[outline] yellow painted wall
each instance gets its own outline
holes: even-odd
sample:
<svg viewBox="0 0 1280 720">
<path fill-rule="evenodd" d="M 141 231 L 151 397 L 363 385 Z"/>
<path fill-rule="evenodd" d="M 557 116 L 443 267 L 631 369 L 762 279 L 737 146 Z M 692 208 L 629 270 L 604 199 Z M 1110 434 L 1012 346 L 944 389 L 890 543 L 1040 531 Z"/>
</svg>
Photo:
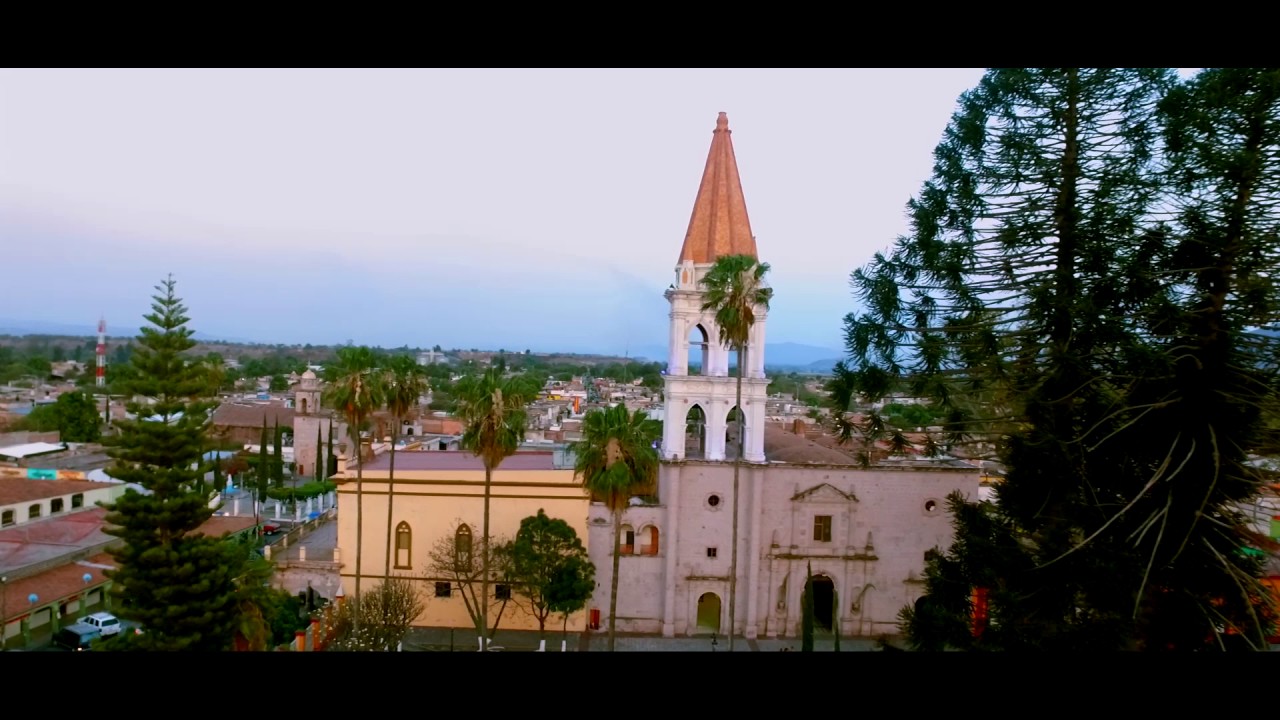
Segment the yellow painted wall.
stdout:
<svg viewBox="0 0 1280 720">
<path fill-rule="evenodd" d="M 428 552 L 441 537 L 453 538 L 460 520 L 470 525 L 475 539 L 482 535 L 484 471 L 396 471 L 392 527 L 392 575 L 417 577 L 422 588 L 425 608 L 416 626 L 468 628 L 473 627 L 455 583 L 450 598 L 434 597 L 436 579 L 427 577 Z M 542 509 L 551 517 L 565 520 L 587 546 L 588 500 L 570 470 L 498 470 L 494 472 L 490 508 L 490 526 L 495 545 L 514 536 L 522 520 Z M 365 471 L 360 501 L 364 539 L 360 571 L 362 592 L 378 583 L 386 575 L 388 487 L 385 471 Z M 355 595 L 357 512 L 355 471 L 347 471 L 338 481 L 338 541 L 343 592 L 349 597 Z M 395 528 L 403 521 L 410 525 L 412 553 L 410 569 L 395 568 Z M 536 619 L 508 601 L 498 628 L 537 630 Z M 585 610 L 570 618 L 568 629 L 575 632 L 585 629 Z M 562 629 L 562 619 L 555 614 L 547 620 L 548 631 Z M 490 611 L 490 626 L 496 609 Z"/>
</svg>

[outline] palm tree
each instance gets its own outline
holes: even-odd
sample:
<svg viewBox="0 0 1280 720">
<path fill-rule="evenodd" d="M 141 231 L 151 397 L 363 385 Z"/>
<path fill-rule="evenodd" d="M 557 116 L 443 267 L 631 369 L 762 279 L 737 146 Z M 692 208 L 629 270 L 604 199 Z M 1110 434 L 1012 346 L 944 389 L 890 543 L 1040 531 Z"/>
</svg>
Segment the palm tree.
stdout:
<svg viewBox="0 0 1280 720">
<path fill-rule="evenodd" d="M 756 310 L 767 311 L 772 297 L 772 289 L 766 286 L 764 277 L 771 267 L 749 255 L 731 255 L 719 257 L 702 281 L 706 291 L 702 311 L 714 311 L 721 344 L 737 350 L 737 379 L 736 398 L 737 454 L 734 460 L 732 534 L 729 598 L 729 650 L 733 651 L 736 626 L 736 593 L 739 513 L 739 474 L 744 452 L 744 437 L 745 415 L 742 410 L 742 382 L 747 360 L 747 353 L 751 330 L 755 323 Z"/>
<path fill-rule="evenodd" d="M 581 476 L 584 488 L 592 497 L 602 499 L 613 515 L 614 538 L 609 619 L 608 650 L 613 651 L 615 646 L 616 616 L 620 558 L 622 514 L 634 493 L 653 484 L 658 475 L 659 455 L 655 446 L 662 433 L 661 423 L 650 418 L 640 409 L 631 414 L 623 404 L 617 404 L 608 408 L 588 412 L 582 423 L 582 439 L 571 446 L 575 457 L 575 473 Z"/>
<path fill-rule="evenodd" d="M 455 386 L 457 415 L 465 427 L 460 446 L 482 459 L 485 472 L 482 548 L 482 591 L 480 603 L 480 651 L 488 650 L 488 633 L 487 616 L 490 573 L 490 508 L 492 473 L 504 459 L 515 453 L 524 439 L 526 427 L 526 406 L 538 393 L 524 377 L 506 378 L 500 368 L 491 368 L 480 375 L 470 375 L 460 379 Z"/>
<path fill-rule="evenodd" d="M 338 349 L 336 361 L 327 367 L 325 372 L 328 385 L 325 389 L 326 404 L 340 411 L 347 421 L 356 461 L 357 479 L 355 590 L 353 601 L 358 604 L 360 593 L 363 534 L 362 527 L 362 466 L 360 428 L 382 402 L 383 391 L 375 371 L 376 357 L 370 348 L 346 346 Z M 359 612 L 355 616 L 358 625 Z"/>
<path fill-rule="evenodd" d="M 421 397 L 426 391 L 426 382 L 422 368 L 413 358 L 407 355 L 399 355 L 391 358 L 386 367 L 383 381 L 386 392 L 385 398 L 387 407 L 392 416 L 392 442 L 390 450 L 389 466 L 386 548 L 386 565 L 384 576 L 389 578 L 392 564 L 393 516 L 395 452 L 403 419 L 418 407 Z"/>
</svg>

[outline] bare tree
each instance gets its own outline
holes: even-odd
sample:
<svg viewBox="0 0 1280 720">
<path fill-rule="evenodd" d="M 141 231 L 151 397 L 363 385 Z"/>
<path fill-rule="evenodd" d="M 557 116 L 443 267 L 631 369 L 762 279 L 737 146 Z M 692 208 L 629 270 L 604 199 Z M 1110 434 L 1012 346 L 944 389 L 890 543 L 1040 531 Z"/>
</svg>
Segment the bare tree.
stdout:
<svg viewBox="0 0 1280 720">
<path fill-rule="evenodd" d="M 491 583 L 501 579 L 502 572 L 497 564 L 491 567 L 488 582 L 484 579 L 485 539 L 470 530 L 473 526 L 458 519 L 453 525 L 461 530 L 439 537 L 429 552 L 426 573 L 428 580 L 450 583 L 451 589 L 461 596 L 472 624 L 479 637 L 492 637 L 499 625 L 503 612 L 511 597 L 509 588 L 504 592 L 499 591 L 500 586 Z M 494 592 L 487 598 L 487 605 L 481 605 L 485 587 L 494 586 Z M 486 618 L 492 618 L 492 625 L 487 634 L 483 632 Z M 506 543 L 494 540 L 493 545 L 499 547 Z"/>
<path fill-rule="evenodd" d="M 424 598 L 415 579 L 406 577 L 391 577 L 362 594 L 360 603 L 342 603 L 334 617 L 334 638 L 328 649 L 338 651 L 388 652 L 397 650 L 413 623 L 425 608 Z"/>
</svg>

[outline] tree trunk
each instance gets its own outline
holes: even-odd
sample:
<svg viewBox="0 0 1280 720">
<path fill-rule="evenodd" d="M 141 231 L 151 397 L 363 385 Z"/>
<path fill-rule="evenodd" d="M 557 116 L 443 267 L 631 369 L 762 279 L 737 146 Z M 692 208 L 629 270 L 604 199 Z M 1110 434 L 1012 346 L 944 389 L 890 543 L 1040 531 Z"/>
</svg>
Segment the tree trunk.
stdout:
<svg viewBox="0 0 1280 720">
<path fill-rule="evenodd" d="M 488 652 L 487 641 L 488 635 L 487 614 L 489 582 L 490 555 L 489 550 L 491 479 L 492 470 L 486 461 L 485 468 L 485 475 L 483 511 L 482 554 L 482 592 L 480 600 L 481 633 L 480 638 L 482 652 Z"/>
<path fill-rule="evenodd" d="M 360 599 L 361 575 L 363 534 L 362 525 L 362 452 L 358 429 L 356 429 L 354 443 L 357 473 L 357 516 L 356 523 L 357 527 L 354 592 L 353 602 L 353 631 L 357 639 L 359 638 L 361 612 L 359 607 Z M 358 427 L 358 423 L 353 423 L 354 426 Z"/>
<path fill-rule="evenodd" d="M 609 617 L 608 651 L 613 652 L 615 648 L 616 620 L 616 612 L 619 578 L 622 509 L 614 510 L 614 545 L 613 552 Z"/>
<path fill-rule="evenodd" d="M 731 557 L 729 588 L 729 613 L 728 650 L 733 652 L 736 627 L 736 594 L 739 524 L 739 477 L 741 461 L 744 455 L 744 440 L 745 414 L 741 406 L 743 373 L 746 363 L 746 346 L 740 346 L 738 354 L 736 392 L 737 430 L 738 439 L 737 446 L 737 455 L 733 462 L 732 520 Z"/>
<path fill-rule="evenodd" d="M 390 451 L 388 484 L 386 546 L 386 568 L 383 576 L 389 577 L 392 564 L 392 554 L 393 530 L 392 526 L 393 518 L 394 483 L 395 451 L 398 438 L 398 431 L 401 423 L 396 422 L 393 431 Z"/>
</svg>

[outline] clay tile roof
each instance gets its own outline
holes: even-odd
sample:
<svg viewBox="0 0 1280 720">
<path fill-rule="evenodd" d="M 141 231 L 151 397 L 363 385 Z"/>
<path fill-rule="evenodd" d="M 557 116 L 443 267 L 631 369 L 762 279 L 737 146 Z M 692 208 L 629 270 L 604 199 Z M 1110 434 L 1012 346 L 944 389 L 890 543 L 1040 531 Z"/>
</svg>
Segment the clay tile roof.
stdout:
<svg viewBox="0 0 1280 720">
<path fill-rule="evenodd" d="M 213 537 L 219 537 L 251 528 L 257 524 L 257 520 L 250 516 L 212 516 L 195 530 L 195 534 L 207 535 Z"/>
<path fill-rule="evenodd" d="M 757 253 L 755 241 L 752 233 L 725 112 L 720 112 L 718 118 L 705 168 L 678 263 L 688 260 L 696 264 L 711 264 L 720 256 L 743 254 L 755 257 Z"/>
<path fill-rule="evenodd" d="M 45 499 L 59 497 L 103 489 L 108 486 L 98 482 L 69 480 L 32 480 L 24 478 L 0 477 L 0 506 L 39 501 Z"/>
<path fill-rule="evenodd" d="M 835 465 L 853 465 L 857 462 L 851 454 L 818 443 L 782 429 L 766 425 L 764 437 L 764 451 L 768 461 L 800 464 L 811 463 Z"/>
<path fill-rule="evenodd" d="M 268 427 L 273 427 L 277 423 L 283 427 L 292 427 L 295 413 L 294 408 L 287 408 L 280 405 L 249 405 L 233 403 L 224 403 L 215 410 L 212 419 L 212 424 L 216 426 L 231 427 L 246 427 L 261 428 L 265 416 Z"/>
<path fill-rule="evenodd" d="M 35 575 L 12 581 L 0 588 L 5 595 L 2 605 L 11 620 L 25 615 L 30 612 L 29 595 L 36 594 L 38 606 L 43 606 L 49 602 L 76 597 L 87 588 L 97 587 L 106 582 L 103 565 L 115 567 L 115 560 L 108 554 L 104 553 L 87 558 L 83 561 L 55 567 Z M 86 574 L 90 576 L 89 582 L 83 579 Z"/>
</svg>

